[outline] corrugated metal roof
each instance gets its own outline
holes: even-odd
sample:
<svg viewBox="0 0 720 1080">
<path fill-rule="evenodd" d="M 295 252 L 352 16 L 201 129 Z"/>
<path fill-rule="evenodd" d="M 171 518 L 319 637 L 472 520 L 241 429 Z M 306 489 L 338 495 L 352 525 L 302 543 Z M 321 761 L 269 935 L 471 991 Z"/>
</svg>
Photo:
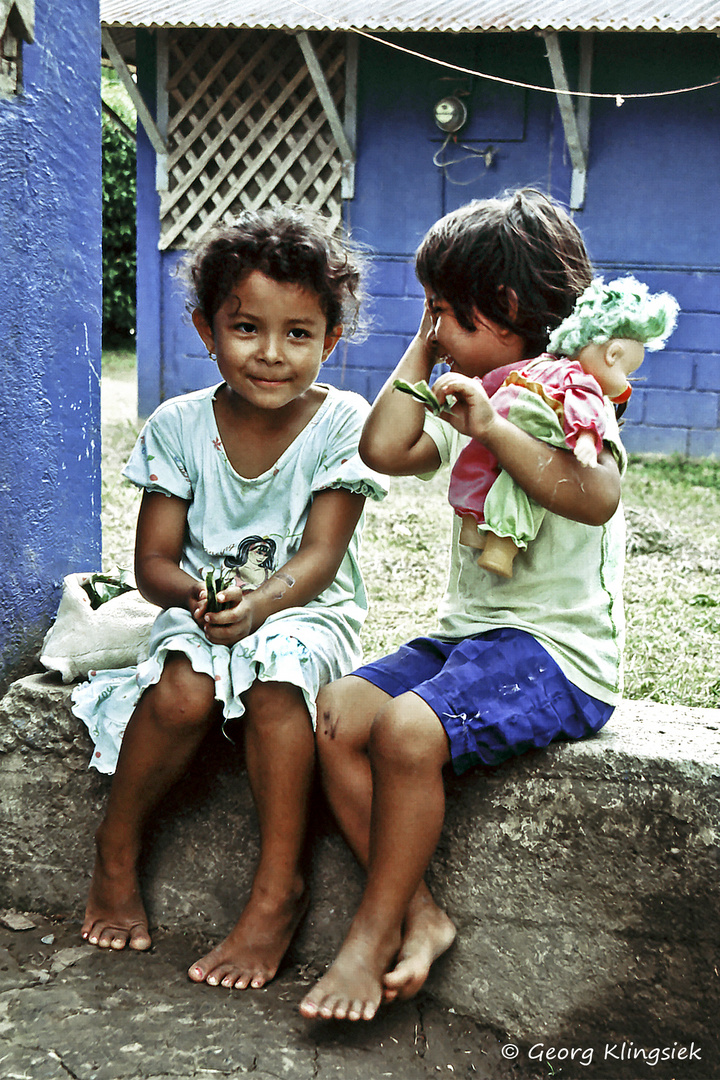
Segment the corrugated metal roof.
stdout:
<svg viewBox="0 0 720 1080">
<path fill-rule="evenodd" d="M 550 0 L 423 0 L 387 0 L 381 3 L 364 0 L 215 0 L 214 4 L 206 0 L 101 0 L 101 22 L 107 26 L 178 27 L 231 27 L 287 29 L 347 29 L 352 27 L 381 31 L 515 31 L 520 30 L 673 31 L 720 31 L 720 0 Z"/>
</svg>

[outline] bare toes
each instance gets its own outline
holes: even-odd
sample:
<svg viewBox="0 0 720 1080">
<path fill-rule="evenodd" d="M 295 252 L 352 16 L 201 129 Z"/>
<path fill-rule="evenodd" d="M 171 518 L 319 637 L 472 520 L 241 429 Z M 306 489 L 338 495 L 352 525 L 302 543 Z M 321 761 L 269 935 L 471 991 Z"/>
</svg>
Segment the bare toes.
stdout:
<svg viewBox="0 0 720 1080">
<path fill-rule="evenodd" d="M 130 929 L 129 948 L 136 951 L 146 951 L 152 946 L 152 941 L 147 928 L 143 924 L 135 925 Z"/>
<path fill-rule="evenodd" d="M 367 998 L 363 997 L 348 998 L 343 992 L 334 992 L 329 985 L 327 993 L 321 996 L 315 997 L 312 992 L 306 996 L 300 1004 L 299 1011 L 306 1019 L 315 1019 L 330 1020 L 330 1019 L 355 1021 L 372 1019 L 375 1015 L 379 1006 L 382 994 L 378 994 L 376 1002 L 373 994 L 369 994 Z"/>
</svg>

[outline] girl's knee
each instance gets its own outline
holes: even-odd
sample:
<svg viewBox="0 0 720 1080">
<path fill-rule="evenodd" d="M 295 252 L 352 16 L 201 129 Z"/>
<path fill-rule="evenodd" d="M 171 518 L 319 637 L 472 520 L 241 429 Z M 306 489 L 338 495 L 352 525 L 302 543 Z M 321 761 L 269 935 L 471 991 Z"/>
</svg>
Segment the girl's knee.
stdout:
<svg viewBox="0 0 720 1080">
<path fill-rule="evenodd" d="M 311 726 L 309 713 L 302 693 L 299 688 L 291 684 L 266 682 L 257 679 L 243 697 L 246 708 L 246 724 L 257 729 L 269 729 L 290 723 Z"/>
<path fill-rule="evenodd" d="M 317 711 L 316 730 L 317 743 L 321 751 L 326 746 L 331 747 L 340 740 L 344 740 L 346 733 L 346 726 L 340 722 L 345 713 L 344 695 L 342 691 L 342 681 L 327 685 L 320 690 L 316 704 Z"/>
<path fill-rule="evenodd" d="M 348 676 L 326 686 L 320 691 L 317 701 L 317 740 L 319 752 L 330 754 L 347 751 L 367 751 L 369 735 L 377 711 L 390 700 L 387 695 L 365 680 L 355 676 Z"/>
<path fill-rule="evenodd" d="M 194 671 L 190 662 L 184 655 L 171 655 L 167 659 L 159 682 L 153 687 L 152 705 L 157 718 L 163 724 L 170 727 L 194 726 L 209 721 L 215 702 L 215 685 L 210 676 Z"/>
<path fill-rule="evenodd" d="M 406 770 L 416 771 L 428 768 L 441 768 L 450 759 L 447 735 L 437 716 L 424 701 L 410 693 L 395 699 L 378 713 L 372 726 L 369 742 L 370 757 L 374 766 L 389 766 Z"/>
</svg>

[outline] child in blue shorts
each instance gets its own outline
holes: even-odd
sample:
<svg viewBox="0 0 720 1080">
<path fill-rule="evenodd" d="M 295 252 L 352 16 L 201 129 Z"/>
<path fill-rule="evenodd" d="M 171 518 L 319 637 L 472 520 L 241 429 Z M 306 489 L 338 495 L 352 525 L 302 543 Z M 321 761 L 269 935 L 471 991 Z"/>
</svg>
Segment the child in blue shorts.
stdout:
<svg viewBox="0 0 720 1080">
<path fill-rule="evenodd" d="M 460 520 L 455 515 L 448 582 L 435 636 L 413 640 L 394 655 L 365 666 L 320 692 L 317 740 L 325 790 L 343 834 L 368 875 L 363 898 L 337 959 L 300 1005 L 307 1018 L 372 1019 L 382 1000 L 411 997 L 423 985 L 433 961 L 452 944 L 456 928 L 431 897 L 422 878 L 438 842 L 444 819 L 443 768 L 450 763 L 458 774 L 476 763 L 490 765 L 557 739 L 578 739 L 603 727 L 620 698 L 623 627 L 621 588 L 625 541 L 619 489 L 626 461 L 613 408 L 608 401 L 604 443 L 595 468 L 585 468 L 569 450 L 536 440 L 495 411 L 490 398 L 511 371 L 545 350 L 550 332 L 566 318 L 593 275 L 580 232 L 562 208 L 540 193 L 526 188 L 503 198 L 473 202 L 439 221 L 428 233 L 416 255 L 416 270 L 427 299 L 419 331 L 375 402 L 361 438 L 360 453 L 370 466 L 389 475 L 426 475 L 453 463 L 469 437 L 484 445 L 513 480 L 547 511 L 536 540 L 517 556 L 512 578 L 499 577 L 478 565 L 474 549 L 459 544 Z M 450 367 L 432 386 L 439 402 L 453 406 L 438 416 L 427 413 L 422 403 L 393 389 L 396 378 L 411 383 L 427 380 L 439 359 Z"/>
</svg>

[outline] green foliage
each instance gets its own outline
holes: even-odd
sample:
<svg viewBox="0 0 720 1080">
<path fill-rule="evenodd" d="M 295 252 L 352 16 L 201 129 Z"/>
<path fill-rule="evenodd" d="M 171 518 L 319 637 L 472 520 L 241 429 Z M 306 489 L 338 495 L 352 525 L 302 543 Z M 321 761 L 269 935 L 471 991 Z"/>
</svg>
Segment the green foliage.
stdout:
<svg viewBox="0 0 720 1080">
<path fill-rule="evenodd" d="M 102 129 L 103 190 L 103 336 L 105 343 L 126 339 L 135 332 L 136 204 L 136 161 L 135 142 L 118 126 L 103 114 Z M 135 126 L 134 111 L 126 93 L 114 74 L 110 75 L 103 71 L 103 99 L 132 130 Z"/>
<path fill-rule="evenodd" d="M 134 106 L 125 88 L 114 69 L 103 67 L 102 72 L 102 99 L 123 121 L 131 130 L 135 130 L 136 124 L 136 114 Z"/>
<path fill-rule="evenodd" d="M 104 347 L 102 355 L 102 375 L 126 381 L 136 379 L 136 351 L 133 343 L 129 346 L 124 343 L 117 348 Z"/>
</svg>

